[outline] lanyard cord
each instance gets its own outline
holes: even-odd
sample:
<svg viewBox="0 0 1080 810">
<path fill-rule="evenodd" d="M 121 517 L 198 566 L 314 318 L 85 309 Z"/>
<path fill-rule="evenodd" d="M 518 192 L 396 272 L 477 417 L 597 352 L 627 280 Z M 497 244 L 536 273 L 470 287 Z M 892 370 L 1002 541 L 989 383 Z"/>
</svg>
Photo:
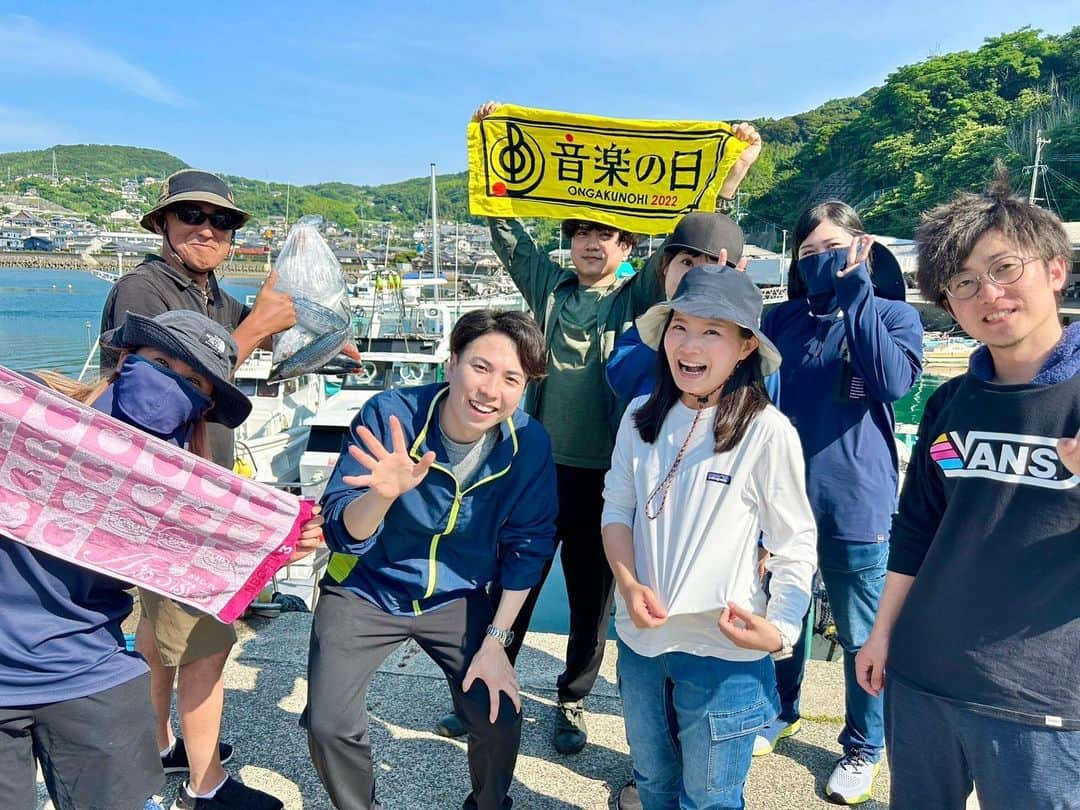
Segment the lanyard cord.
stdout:
<svg viewBox="0 0 1080 810">
<path fill-rule="evenodd" d="M 650 520 L 656 520 L 662 512 L 666 503 L 667 495 L 677 471 L 686 452 L 695 429 L 704 408 L 699 408 L 696 413 L 687 435 L 669 471 L 665 477 L 657 486 L 650 495 L 645 504 L 645 515 Z M 653 510 L 652 505 L 659 494 L 660 498 L 659 504 Z"/>
</svg>

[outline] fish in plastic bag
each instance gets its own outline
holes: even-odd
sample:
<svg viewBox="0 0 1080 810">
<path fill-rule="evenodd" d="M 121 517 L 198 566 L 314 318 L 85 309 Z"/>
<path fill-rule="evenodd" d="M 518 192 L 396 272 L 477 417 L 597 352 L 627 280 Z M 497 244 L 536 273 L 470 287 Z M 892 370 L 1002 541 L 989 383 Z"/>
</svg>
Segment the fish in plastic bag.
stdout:
<svg viewBox="0 0 1080 810">
<path fill-rule="evenodd" d="M 274 382 L 316 371 L 343 352 L 348 356 L 360 357 L 353 341 L 352 320 L 345 278 L 337 258 L 314 226 L 300 222 L 292 228 L 276 263 L 278 278 L 276 289 L 289 293 L 292 297 L 296 316 L 296 325 L 274 337 L 273 358 L 269 381 Z"/>
</svg>

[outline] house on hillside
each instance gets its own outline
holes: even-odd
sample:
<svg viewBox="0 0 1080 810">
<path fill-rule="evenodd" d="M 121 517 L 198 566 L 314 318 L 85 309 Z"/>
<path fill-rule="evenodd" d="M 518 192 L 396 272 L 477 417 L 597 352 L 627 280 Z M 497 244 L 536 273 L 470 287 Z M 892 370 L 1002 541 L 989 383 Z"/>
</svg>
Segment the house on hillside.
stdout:
<svg viewBox="0 0 1080 810">
<path fill-rule="evenodd" d="M 50 252 L 54 250 L 54 244 L 52 240 L 39 236 L 32 236 L 25 239 L 22 244 L 22 249 L 28 251 L 33 251 Z"/>
</svg>

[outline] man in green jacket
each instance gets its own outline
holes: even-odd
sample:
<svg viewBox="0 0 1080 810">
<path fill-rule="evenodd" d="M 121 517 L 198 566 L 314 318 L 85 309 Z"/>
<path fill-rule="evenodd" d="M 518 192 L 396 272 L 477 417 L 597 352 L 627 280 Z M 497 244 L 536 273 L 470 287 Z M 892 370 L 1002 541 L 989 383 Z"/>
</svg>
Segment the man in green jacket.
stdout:
<svg viewBox="0 0 1080 810">
<path fill-rule="evenodd" d="M 603 551 L 600 529 L 603 484 L 626 401 L 619 399 L 606 383 L 604 369 L 617 337 L 632 326 L 635 318 L 663 298 L 664 289 L 655 267 L 660 250 L 641 273 L 618 279 L 615 273 L 637 242 L 634 234 L 606 225 L 580 220 L 564 220 L 562 232 L 569 241 L 573 269 L 562 268 L 536 245 L 518 220 L 490 219 L 493 247 L 544 331 L 548 355 L 547 378 L 531 386 L 524 407 L 548 429 L 556 465 L 559 508 L 556 542 L 560 544 L 570 615 L 565 671 L 559 676 L 554 746 L 561 754 L 577 754 L 588 741 L 583 709 L 602 664 L 613 592 L 613 579 Z M 726 177 L 719 197 L 729 200 L 761 150 L 761 139 L 751 124 L 739 124 L 734 134 L 749 144 Z M 514 625 L 515 643 L 508 651 L 512 662 L 517 656 L 543 581 L 532 590 Z M 475 111 L 475 121 L 492 114 L 499 104 L 490 101 Z M 440 732 L 456 730 L 449 716 L 440 725 Z"/>
</svg>

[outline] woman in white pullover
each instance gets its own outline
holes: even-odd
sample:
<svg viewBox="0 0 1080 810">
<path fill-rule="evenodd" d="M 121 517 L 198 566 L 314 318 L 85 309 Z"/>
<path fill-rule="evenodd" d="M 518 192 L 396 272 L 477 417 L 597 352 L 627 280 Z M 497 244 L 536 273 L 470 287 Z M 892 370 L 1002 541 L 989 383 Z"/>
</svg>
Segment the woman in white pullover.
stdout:
<svg viewBox="0 0 1080 810">
<path fill-rule="evenodd" d="M 707 264 L 689 271 L 671 300 L 650 309 L 636 322 L 644 341 L 659 351 L 658 383 L 652 395 L 633 400 L 622 421 L 604 491 L 603 532 L 605 550 L 617 583 L 618 672 L 627 732 L 640 797 L 645 810 L 677 808 L 743 808 L 742 788 L 750 765 L 755 734 L 777 715 L 775 679 L 771 656 L 789 654 L 808 605 L 816 555 L 815 522 L 805 493 L 802 455 L 796 431 L 768 399 L 761 380 L 780 365 L 779 352 L 760 332 L 761 294 L 744 272 Z M 758 541 L 762 534 L 772 576 L 767 597 L 757 573 Z"/>
</svg>

